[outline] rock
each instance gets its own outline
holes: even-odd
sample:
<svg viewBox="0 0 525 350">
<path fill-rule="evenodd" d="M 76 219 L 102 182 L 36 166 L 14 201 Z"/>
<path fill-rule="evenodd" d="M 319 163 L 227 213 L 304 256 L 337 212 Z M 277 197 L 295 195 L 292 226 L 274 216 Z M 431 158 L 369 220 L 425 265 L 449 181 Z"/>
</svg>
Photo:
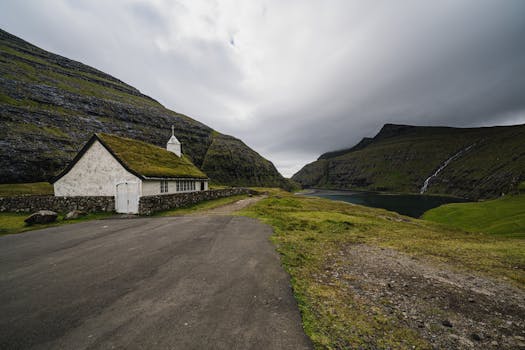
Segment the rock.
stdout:
<svg viewBox="0 0 525 350">
<path fill-rule="evenodd" d="M 476 341 L 481 341 L 482 339 L 482 338 L 479 334 L 475 333 L 472 333 L 471 336 L 472 339 Z"/>
<path fill-rule="evenodd" d="M 58 214 L 55 212 L 47 210 L 41 210 L 32 214 L 24 220 L 26 223 L 30 225 L 35 224 L 41 224 L 50 223 L 56 221 Z"/>
<path fill-rule="evenodd" d="M 452 328 L 453 326 L 451 322 L 447 319 L 446 319 L 442 321 L 442 324 L 443 326 Z"/>
<path fill-rule="evenodd" d="M 65 217 L 64 220 L 69 220 L 76 219 L 80 217 L 86 216 L 87 214 L 86 212 L 79 210 L 74 210 L 69 212 L 68 212 Z"/>
</svg>

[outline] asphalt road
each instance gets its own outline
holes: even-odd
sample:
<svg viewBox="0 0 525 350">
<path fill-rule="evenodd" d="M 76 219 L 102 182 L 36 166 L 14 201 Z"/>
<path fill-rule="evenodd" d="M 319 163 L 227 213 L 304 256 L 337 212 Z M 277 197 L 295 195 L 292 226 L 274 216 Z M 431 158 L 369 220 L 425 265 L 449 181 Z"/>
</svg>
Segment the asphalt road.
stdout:
<svg viewBox="0 0 525 350">
<path fill-rule="evenodd" d="M 302 329 L 299 312 L 289 284 L 289 278 L 280 265 L 278 256 L 268 239 L 272 229 L 252 219 L 228 216 L 208 216 L 202 217 L 151 218 L 99 220 L 0 237 L 0 349 L 217 349 L 311 349 L 310 344 Z"/>
</svg>

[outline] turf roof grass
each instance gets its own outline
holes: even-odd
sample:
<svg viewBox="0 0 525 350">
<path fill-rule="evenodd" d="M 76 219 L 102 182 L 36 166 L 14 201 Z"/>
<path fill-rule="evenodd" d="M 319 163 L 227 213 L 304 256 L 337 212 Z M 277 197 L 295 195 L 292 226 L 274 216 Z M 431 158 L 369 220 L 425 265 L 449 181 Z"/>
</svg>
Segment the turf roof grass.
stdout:
<svg viewBox="0 0 525 350">
<path fill-rule="evenodd" d="M 98 133 L 97 137 L 131 170 L 146 177 L 179 178 L 207 178 L 207 176 L 200 170 L 184 155 L 180 157 L 162 148 L 140 141 L 108 134 Z"/>
</svg>

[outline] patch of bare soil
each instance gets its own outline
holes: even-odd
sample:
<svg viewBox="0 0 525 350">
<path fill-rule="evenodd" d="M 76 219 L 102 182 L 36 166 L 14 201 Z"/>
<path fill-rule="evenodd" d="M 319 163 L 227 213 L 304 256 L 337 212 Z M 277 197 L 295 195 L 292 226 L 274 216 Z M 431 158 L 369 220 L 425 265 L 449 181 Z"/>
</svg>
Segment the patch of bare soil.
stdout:
<svg viewBox="0 0 525 350">
<path fill-rule="evenodd" d="M 235 212 L 243 209 L 267 197 L 265 194 L 260 196 L 256 196 L 243 199 L 230 204 L 228 204 L 218 207 L 204 211 L 200 211 L 193 214 L 198 216 L 205 215 L 230 215 Z"/>
<path fill-rule="evenodd" d="M 408 256 L 394 250 L 375 247 L 360 244 L 347 247 L 339 252 L 339 256 L 330 258 L 330 264 L 327 268 L 334 277 L 345 283 L 353 294 L 366 305 L 378 307 L 388 314 L 399 319 L 400 323 L 413 329 L 430 342 L 435 349 L 525 349 L 525 291 L 504 282 L 463 272 L 459 272 L 441 264 L 437 265 Z"/>
</svg>

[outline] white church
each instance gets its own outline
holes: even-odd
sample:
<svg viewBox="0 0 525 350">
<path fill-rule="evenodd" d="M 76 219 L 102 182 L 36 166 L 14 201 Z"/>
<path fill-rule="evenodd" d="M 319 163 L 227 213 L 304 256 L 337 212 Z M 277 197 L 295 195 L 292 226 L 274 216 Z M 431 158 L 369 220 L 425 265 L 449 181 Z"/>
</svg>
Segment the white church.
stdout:
<svg viewBox="0 0 525 350">
<path fill-rule="evenodd" d="M 115 196 L 116 211 L 122 213 L 137 213 L 140 196 L 164 195 L 168 194 L 208 190 L 209 178 L 199 169 L 181 151 L 181 143 L 176 139 L 172 126 L 172 135 L 167 144 L 166 149 L 140 141 L 109 134 L 100 133 L 94 134 L 64 170 L 52 180 L 55 196 Z"/>
</svg>

